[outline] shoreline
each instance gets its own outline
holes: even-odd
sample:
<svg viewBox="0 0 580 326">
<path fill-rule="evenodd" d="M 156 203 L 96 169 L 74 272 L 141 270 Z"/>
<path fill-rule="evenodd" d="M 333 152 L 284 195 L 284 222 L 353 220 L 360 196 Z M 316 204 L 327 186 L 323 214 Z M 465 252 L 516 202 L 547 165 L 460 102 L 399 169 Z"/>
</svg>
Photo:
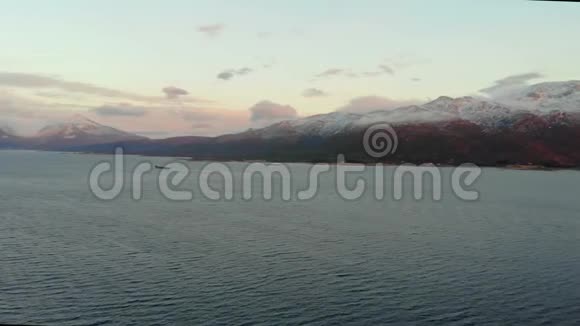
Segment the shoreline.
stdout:
<svg viewBox="0 0 580 326">
<path fill-rule="evenodd" d="M 196 159 L 192 157 L 174 156 L 164 156 L 140 154 L 123 154 L 129 156 L 168 159 L 185 160 L 191 162 L 201 162 L 240 163 L 289 164 L 303 164 L 307 165 L 324 164 L 328 164 L 332 166 L 339 165 L 355 165 L 372 166 L 378 164 L 385 166 L 391 166 L 395 167 L 405 164 L 413 164 L 418 166 L 423 165 L 432 165 L 436 167 L 451 168 L 457 167 L 468 162 L 457 164 L 456 165 L 430 162 L 416 163 L 407 162 L 403 163 L 383 162 L 338 162 L 334 161 L 330 162 L 322 161 L 280 161 L 258 160 L 229 159 L 225 160 Z M 580 171 L 580 166 L 576 167 L 571 167 L 545 166 L 534 164 L 518 164 L 496 165 L 480 165 L 474 164 L 482 168 L 494 168 L 507 170 L 526 171 L 558 171 L 563 170 Z M 22 149 L 0 149 L 0 151 L 13 152 L 33 152 L 43 153 L 41 152 L 64 154 L 113 156 L 113 153 L 85 152 L 54 151 L 48 150 Z"/>
</svg>

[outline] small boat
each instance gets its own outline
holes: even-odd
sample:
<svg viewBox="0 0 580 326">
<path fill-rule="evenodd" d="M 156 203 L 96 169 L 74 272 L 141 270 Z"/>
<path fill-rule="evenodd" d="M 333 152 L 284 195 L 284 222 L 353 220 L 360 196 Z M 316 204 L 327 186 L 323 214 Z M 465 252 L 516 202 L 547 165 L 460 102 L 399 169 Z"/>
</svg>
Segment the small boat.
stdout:
<svg viewBox="0 0 580 326">
<path fill-rule="evenodd" d="M 158 169 L 170 169 L 168 167 L 157 165 L 155 165 L 155 168 Z"/>
</svg>

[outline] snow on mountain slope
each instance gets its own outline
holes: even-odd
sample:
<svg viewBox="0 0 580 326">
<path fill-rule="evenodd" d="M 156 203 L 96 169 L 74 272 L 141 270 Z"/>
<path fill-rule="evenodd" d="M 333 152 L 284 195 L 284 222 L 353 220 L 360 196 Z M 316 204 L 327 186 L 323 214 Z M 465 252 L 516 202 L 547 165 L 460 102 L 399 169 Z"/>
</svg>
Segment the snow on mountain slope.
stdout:
<svg viewBox="0 0 580 326">
<path fill-rule="evenodd" d="M 456 112 L 449 112 L 445 110 L 436 110 L 423 106 L 418 106 L 413 106 L 403 107 L 390 110 L 380 110 L 367 113 L 355 122 L 356 126 L 364 127 L 374 123 L 383 121 L 394 125 L 403 123 L 424 122 L 434 122 L 456 119 Z"/>
<path fill-rule="evenodd" d="M 249 133 L 253 135 L 258 134 L 263 138 L 286 137 L 294 135 L 304 135 L 309 136 L 320 135 L 329 136 L 340 132 L 351 125 L 353 121 L 355 121 L 362 116 L 361 115 L 352 113 L 340 112 L 335 112 L 327 114 L 322 114 L 294 120 L 289 120 L 280 122 L 261 129 L 255 130 Z"/>
<path fill-rule="evenodd" d="M 270 138 L 274 137 L 296 135 L 319 136 L 329 136 L 341 133 L 352 129 L 363 128 L 378 122 L 387 122 L 395 125 L 396 124 L 414 122 L 441 121 L 456 119 L 457 112 L 453 113 L 435 110 L 419 106 L 410 106 L 391 110 L 378 110 L 363 114 L 346 112 L 339 111 L 326 114 L 322 114 L 294 120 L 284 121 L 259 130 L 258 131 L 263 138 Z"/>
<path fill-rule="evenodd" d="M 40 130 L 36 136 L 40 138 L 55 138 L 74 139 L 84 137 L 105 137 L 109 138 L 114 137 L 131 139 L 142 138 L 142 137 L 129 133 L 107 126 L 98 123 L 79 115 L 77 115 L 68 121 L 47 126 Z"/>
<path fill-rule="evenodd" d="M 384 122 L 394 125 L 436 122 L 458 120 L 465 120 L 476 124 L 487 130 L 510 127 L 524 112 L 540 117 L 547 116 L 551 111 L 580 112 L 580 81 L 570 81 L 568 82 L 555 82 L 533 85 L 513 94 L 509 98 L 493 99 L 469 97 L 452 98 L 443 96 L 429 103 L 386 110 L 379 110 L 361 114 L 340 111 L 293 120 L 281 122 L 252 132 L 264 138 L 282 137 L 295 135 L 318 136 L 328 136 L 345 132 L 351 129 L 364 128 L 379 122 Z"/>
<path fill-rule="evenodd" d="M 442 107 L 436 105 L 432 108 L 431 103 L 428 103 L 424 106 L 432 110 L 443 110 L 454 116 L 456 118 L 473 122 L 486 128 L 493 128 L 502 126 L 503 122 L 510 117 L 513 113 L 511 109 L 501 104 L 488 101 L 485 101 L 471 97 L 462 97 L 448 101 L 447 105 Z"/>
<path fill-rule="evenodd" d="M 357 129 L 364 128 L 379 122 L 384 122 L 394 125 L 417 123 L 436 122 L 456 120 L 467 120 L 488 128 L 499 127 L 511 116 L 512 112 L 509 108 L 500 104 L 481 100 L 470 97 L 454 99 L 446 97 L 442 97 L 432 102 L 418 106 L 411 106 L 387 110 L 378 110 L 363 114 L 343 112 L 335 112 L 313 116 L 295 120 L 281 122 L 257 131 L 264 138 L 268 138 L 295 135 L 320 136 L 329 136 L 345 132 L 351 129 Z"/>
<path fill-rule="evenodd" d="M 580 81 L 576 80 L 571 81 L 557 82 L 548 82 L 532 85 L 495 99 L 498 102 L 517 108 L 527 110 L 537 110 L 543 112 L 547 112 L 555 110 L 564 111 L 571 111 L 580 112 Z"/>
<path fill-rule="evenodd" d="M 299 120 L 289 121 L 290 125 L 299 133 L 304 134 L 332 135 L 342 131 L 350 126 L 354 120 L 355 122 L 363 116 L 360 114 L 344 112 L 334 112 L 323 115 L 318 115 Z"/>
</svg>

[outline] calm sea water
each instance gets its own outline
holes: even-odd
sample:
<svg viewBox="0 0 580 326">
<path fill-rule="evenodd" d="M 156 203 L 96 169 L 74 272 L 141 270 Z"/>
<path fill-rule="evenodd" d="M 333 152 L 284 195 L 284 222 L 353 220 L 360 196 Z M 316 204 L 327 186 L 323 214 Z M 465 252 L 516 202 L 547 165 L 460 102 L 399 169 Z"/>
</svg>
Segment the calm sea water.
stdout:
<svg viewBox="0 0 580 326">
<path fill-rule="evenodd" d="M 144 200 L 133 202 L 127 189 L 115 202 L 100 201 L 91 195 L 87 182 L 89 169 L 105 156 L 28 152 L 0 152 L 0 323 L 51 325 L 349 325 L 420 325 L 579 325 L 580 317 L 580 171 L 543 172 L 485 169 L 476 186 L 482 193 L 478 202 L 460 202 L 446 187 L 442 201 L 424 200 L 374 200 L 372 193 L 357 201 L 345 201 L 335 194 L 332 177 L 321 176 L 321 190 L 316 198 L 303 202 L 287 202 L 280 199 L 243 201 L 237 192 L 234 200 L 215 202 L 198 197 L 185 203 L 165 200 L 156 188 L 156 172 L 145 177 Z M 305 181 L 308 165 L 294 164 L 293 177 Z M 245 164 L 232 162 L 231 167 L 239 174 Z M 203 163 L 188 163 L 194 172 L 200 170 Z M 171 159 L 153 158 L 161 165 Z M 129 166 L 142 158 L 130 157 Z"/>
</svg>

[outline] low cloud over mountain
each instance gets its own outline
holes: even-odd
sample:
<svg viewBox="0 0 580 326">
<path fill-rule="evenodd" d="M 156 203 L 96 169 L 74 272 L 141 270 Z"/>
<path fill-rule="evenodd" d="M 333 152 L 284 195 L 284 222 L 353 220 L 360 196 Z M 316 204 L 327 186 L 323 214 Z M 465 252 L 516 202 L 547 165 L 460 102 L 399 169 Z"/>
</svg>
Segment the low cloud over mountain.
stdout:
<svg viewBox="0 0 580 326">
<path fill-rule="evenodd" d="M 338 111 L 363 113 L 375 111 L 380 110 L 387 110 L 412 105 L 418 104 L 421 102 L 417 100 L 396 100 L 386 97 L 372 95 L 366 96 L 354 98 L 347 104 L 339 108 Z"/>
<path fill-rule="evenodd" d="M 117 104 L 108 104 L 89 110 L 97 115 L 104 116 L 141 117 L 148 113 L 148 109 L 144 107 L 140 107 L 125 103 L 119 103 Z"/>
<path fill-rule="evenodd" d="M 517 91 L 528 86 L 528 82 L 537 79 L 543 78 L 544 76 L 537 72 L 532 72 L 528 73 L 520 74 L 508 76 L 499 80 L 495 81 L 494 84 L 486 88 L 480 90 L 479 92 L 483 93 L 493 98 L 500 98 L 505 96 L 509 96 L 510 93 Z"/>
<path fill-rule="evenodd" d="M 284 120 L 293 119 L 297 118 L 298 115 L 296 109 L 288 105 L 284 105 L 280 104 L 267 100 L 262 101 L 257 103 L 249 108 L 251 115 L 250 120 L 254 122 L 268 122 Z"/>
</svg>

